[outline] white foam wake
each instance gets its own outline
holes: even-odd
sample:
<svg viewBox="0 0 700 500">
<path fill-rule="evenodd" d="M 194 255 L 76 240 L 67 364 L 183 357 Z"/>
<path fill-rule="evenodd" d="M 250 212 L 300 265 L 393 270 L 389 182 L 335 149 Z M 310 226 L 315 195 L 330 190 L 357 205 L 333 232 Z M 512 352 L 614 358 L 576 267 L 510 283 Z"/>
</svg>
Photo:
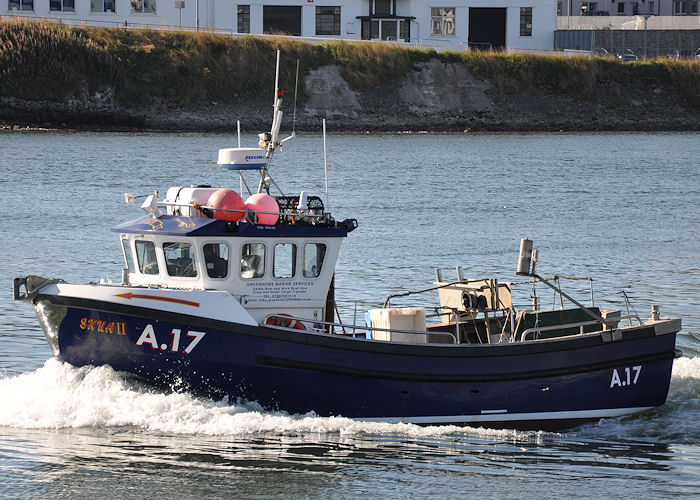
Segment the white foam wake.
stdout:
<svg viewBox="0 0 700 500">
<path fill-rule="evenodd" d="M 0 426 L 23 428 L 61 428 L 134 426 L 145 429 L 178 434 L 235 435 L 273 432 L 278 435 L 294 435 L 316 433 L 336 433 L 342 435 L 373 434 L 403 434 L 419 437 L 440 436 L 465 432 L 464 428 L 448 426 L 436 427 L 423 427 L 407 424 L 367 423 L 340 417 L 319 417 L 313 414 L 301 415 L 289 415 L 283 412 L 265 412 L 256 404 L 232 404 L 196 398 L 186 393 L 163 393 L 134 388 L 109 366 L 77 368 L 50 358 L 42 367 L 32 372 L 0 378 Z M 479 429 L 478 434 L 486 436 L 513 437 L 516 431 L 496 431 Z M 528 433 L 516 433 L 524 438 Z"/>
<path fill-rule="evenodd" d="M 215 401 L 198 398 L 186 393 L 163 393 L 134 387 L 109 366 L 76 368 L 51 358 L 38 370 L 19 375 L 0 377 L 0 426 L 23 428 L 61 428 L 133 426 L 149 430 L 177 434 L 242 435 L 273 432 L 278 435 L 295 435 L 317 433 L 333 433 L 343 435 L 375 434 L 408 435 L 416 437 L 443 436 L 453 434 L 477 433 L 483 437 L 527 439 L 538 438 L 539 433 L 526 433 L 506 430 L 500 431 L 447 426 L 420 427 L 415 425 L 359 422 L 341 417 L 319 417 L 313 414 L 299 415 L 264 411 L 256 404 L 230 404 L 226 401 Z M 696 413 L 700 386 L 700 358 L 684 358 L 675 360 L 668 403 L 655 417 L 662 420 L 692 417 L 687 413 Z M 631 422 L 619 422 L 626 428 Z"/>
<path fill-rule="evenodd" d="M 692 378 L 700 380 L 700 357 L 682 357 L 675 360 L 674 362 L 672 375 L 674 379 L 685 379 Z"/>
</svg>

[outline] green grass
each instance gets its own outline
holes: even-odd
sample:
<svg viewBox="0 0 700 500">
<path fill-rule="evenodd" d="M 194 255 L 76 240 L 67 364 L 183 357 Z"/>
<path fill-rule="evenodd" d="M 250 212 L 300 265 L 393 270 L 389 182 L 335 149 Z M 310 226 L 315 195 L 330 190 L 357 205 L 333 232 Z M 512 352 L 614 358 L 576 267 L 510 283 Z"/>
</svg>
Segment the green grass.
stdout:
<svg viewBox="0 0 700 500">
<path fill-rule="evenodd" d="M 476 76 L 489 81 L 497 91 L 506 94 L 531 93 L 568 96 L 578 99 L 605 98 L 610 88 L 631 88 L 651 92 L 655 89 L 684 98 L 691 106 L 700 107 L 700 61 L 655 60 L 625 63 L 612 59 L 476 52 L 435 52 L 379 43 L 341 41 L 314 45 L 288 38 L 227 37 L 215 34 L 107 28 L 75 27 L 13 19 L 0 21 L 0 95 L 26 99 L 62 101 L 111 88 L 118 102 L 126 106 L 139 106 L 158 99 L 184 106 L 213 101 L 269 97 L 274 79 L 274 60 L 276 48 L 282 51 L 280 86 L 290 90 L 294 88 L 296 60 L 301 62 L 300 92 L 304 98 L 303 76 L 313 69 L 330 64 L 338 65 L 344 78 L 354 90 L 399 84 L 416 63 L 436 58 L 444 62 L 461 62 Z"/>
</svg>

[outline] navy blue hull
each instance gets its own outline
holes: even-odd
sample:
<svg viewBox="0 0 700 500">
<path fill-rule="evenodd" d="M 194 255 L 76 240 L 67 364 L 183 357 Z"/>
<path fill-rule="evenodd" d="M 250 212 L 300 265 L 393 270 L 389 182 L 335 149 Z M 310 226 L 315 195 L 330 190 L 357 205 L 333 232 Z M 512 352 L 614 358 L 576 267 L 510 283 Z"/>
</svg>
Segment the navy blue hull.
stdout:
<svg viewBox="0 0 700 500">
<path fill-rule="evenodd" d="M 531 428 L 556 428 L 664 404 L 667 395 L 675 349 L 675 334 L 655 335 L 653 327 L 640 327 L 623 331 L 622 338 L 611 341 L 595 334 L 518 344 L 441 346 L 414 344 L 398 344 L 221 322 L 190 316 L 180 316 L 146 309 L 52 296 L 39 296 L 37 311 L 59 359 L 77 366 L 105 364 L 163 386 L 183 385 L 196 393 L 255 401 L 267 408 L 296 413 L 314 412 L 319 415 L 423 423 L 476 423 L 496 427 Z"/>
</svg>

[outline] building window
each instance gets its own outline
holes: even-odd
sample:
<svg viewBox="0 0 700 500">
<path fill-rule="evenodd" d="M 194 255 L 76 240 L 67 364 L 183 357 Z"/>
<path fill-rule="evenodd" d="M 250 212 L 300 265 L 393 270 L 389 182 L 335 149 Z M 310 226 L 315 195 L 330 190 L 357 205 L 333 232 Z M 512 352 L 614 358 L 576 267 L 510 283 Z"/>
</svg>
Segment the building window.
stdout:
<svg viewBox="0 0 700 500">
<path fill-rule="evenodd" d="M 156 10 L 156 0 L 131 0 L 131 13 L 138 13 L 155 14 Z"/>
<path fill-rule="evenodd" d="M 112 13 L 116 12 L 115 7 L 115 0 L 91 0 L 91 12 L 107 12 Z"/>
<path fill-rule="evenodd" d="M 431 10 L 431 35 L 455 35 L 455 7 L 445 8 L 433 7 Z"/>
<path fill-rule="evenodd" d="M 386 16 L 391 15 L 391 0 L 374 0 L 374 15 L 379 16 Z"/>
<path fill-rule="evenodd" d="M 340 35 L 340 29 L 341 7 L 339 6 L 332 7 L 324 6 L 316 6 L 316 35 Z"/>
<path fill-rule="evenodd" d="M 381 34 L 382 40 L 396 41 L 397 37 L 397 20 L 381 20 Z"/>
<path fill-rule="evenodd" d="M 379 21 L 375 20 L 363 19 L 361 26 L 361 39 L 366 40 L 377 39 L 379 36 Z"/>
<path fill-rule="evenodd" d="M 238 5 L 237 12 L 237 33 L 250 33 L 250 5 Z"/>
<path fill-rule="evenodd" d="M 378 39 L 379 37 L 379 21 L 377 20 L 371 20 L 370 27 L 370 31 L 371 33 L 370 38 L 373 39 Z"/>
<path fill-rule="evenodd" d="M 649 3 L 648 1 L 649 12 L 653 14 L 654 12 L 655 14 L 655 3 L 654 1 L 650 1 Z"/>
<path fill-rule="evenodd" d="M 410 21 L 408 20 L 401 20 L 399 23 L 399 38 L 407 42 L 410 42 Z"/>
<path fill-rule="evenodd" d="M 69 12 L 75 12 L 74 1 L 76 0 L 50 0 L 50 11 Z"/>
<path fill-rule="evenodd" d="M 526 8 L 520 8 L 520 36 L 532 36 L 532 7 Z"/>
<path fill-rule="evenodd" d="M 620 14 L 624 15 L 625 11 L 625 3 L 623 2 L 619 2 L 617 6 L 617 10 L 618 14 Z"/>
<path fill-rule="evenodd" d="M 8 10 L 12 10 L 33 11 L 33 0 L 9 0 L 8 5 Z"/>
<path fill-rule="evenodd" d="M 581 5 L 581 15 L 593 15 L 594 12 L 598 10 L 598 3 L 596 2 L 583 2 Z"/>
<path fill-rule="evenodd" d="M 673 2 L 673 15 L 698 15 L 699 10 L 698 7 L 698 0 L 683 0 L 681 1 L 677 0 Z"/>
</svg>

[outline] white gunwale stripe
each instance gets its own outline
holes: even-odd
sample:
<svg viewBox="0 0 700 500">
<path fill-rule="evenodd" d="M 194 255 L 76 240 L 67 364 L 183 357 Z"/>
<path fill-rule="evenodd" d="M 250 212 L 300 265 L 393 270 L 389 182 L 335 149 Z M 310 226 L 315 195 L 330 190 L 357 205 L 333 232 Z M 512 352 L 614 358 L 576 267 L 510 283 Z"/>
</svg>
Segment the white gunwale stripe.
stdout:
<svg viewBox="0 0 700 500">
<path fill-rule="evenodd" d="M 494 421 L 522 421 L 547 420 L 590 419 L 612 417 L 649 410 L 654 406 L 638 407 L 605 409 L 526 413 L 467 415 L 437 416 L 378 417 L 356 417 L 351 420 L 360 421 L 398 423 L 431 424 L 450 424 L 465 423 L 463 424 Z"/>
</svg>

